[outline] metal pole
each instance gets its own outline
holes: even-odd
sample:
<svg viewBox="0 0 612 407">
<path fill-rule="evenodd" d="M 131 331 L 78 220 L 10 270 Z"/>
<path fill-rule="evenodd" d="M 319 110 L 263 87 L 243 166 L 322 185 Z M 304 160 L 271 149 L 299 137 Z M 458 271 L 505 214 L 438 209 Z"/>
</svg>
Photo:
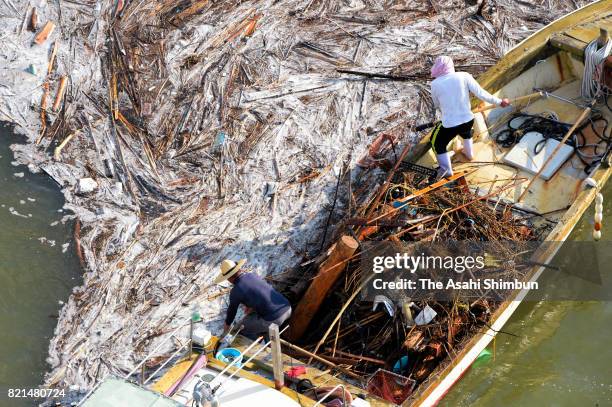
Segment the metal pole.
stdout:
<svg viewBox="0 0 612 407">
<path fill-rule="evenodd" d="M 193 353 L 193 329 L 194 325 L 193 316 L 190 321 L 190 327 L 189 342 L 188 353 L 187 357 L 190 358 Z"/>
</svg>

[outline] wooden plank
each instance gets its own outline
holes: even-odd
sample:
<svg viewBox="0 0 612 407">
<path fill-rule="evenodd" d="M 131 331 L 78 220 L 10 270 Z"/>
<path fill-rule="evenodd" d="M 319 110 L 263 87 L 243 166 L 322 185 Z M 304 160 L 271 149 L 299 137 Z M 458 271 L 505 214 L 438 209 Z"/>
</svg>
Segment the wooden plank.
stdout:
<svg viewBox="0 0 612 407">
<path fill-rule="evenodd" d="M 584 48 L 586 47 L 587 43 L 581 41 L 563 34 L 552 36 L 550 42 L 552 46 L 560 50 L 565 51 L 582 59 L 584 55 Z"/>
<path fill-rule="evenodd" d="M 599 36 L 599 32 L 600 30 L 598 26 L 594 24 L 587 24 L 589 23 L 577 26 L 565 31 L 565 35 L 572 37 L 580 41 L 584 42 L 588 44 Z"/>
<path fill-rule="evenodd" d="M 282 357 L 279 328 L 277 324 L 271 324 L 269 327 L 269 336 L 271 344 L 272 359 L 273 363 L 273 368 L 274 382 L 276 390 L 281 390 L 284 386 L 284 375 Z"/>
<path fill-rule="evenodd" d="M 315 314 L 319 309 L 328 292 L 346 267 L 346 260 L 352 256 L 359 246 L 358 242 L 350 236 L 346 235 L 341 237 L 337 243 L 332 248 L 327 260 L 320 265 L 318 274 L 312 281 L 305 294 L 298 304 L 292 316 L 290 324 L 290 331 L 288 336 L 291 340 L 296 341 L 303 335 Z M 341 267 L 337 265 L 343 263 Z"/>
<path fill-rule="evenodd" d="M 48 38 L 51 35 L 55 28 L 55 24 L 53 22 L 49 21 L 48 21 L 42 29 L 35 37 L 33 42 L 39 45 L 43 44 Z"/>
</svg>

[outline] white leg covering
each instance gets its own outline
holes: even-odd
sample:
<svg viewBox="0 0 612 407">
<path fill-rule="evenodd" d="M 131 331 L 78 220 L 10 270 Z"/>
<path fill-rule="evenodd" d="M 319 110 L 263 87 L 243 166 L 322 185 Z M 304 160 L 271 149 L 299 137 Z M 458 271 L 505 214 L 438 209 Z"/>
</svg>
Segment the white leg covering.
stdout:
<svg viewBox="0 0 612 407">
<path fill-rule="evenodd" d="M 469 138 L 471 139 L 464 139 L 463 142 L 463 147 L 462 151 L 466 158 L 471 161 L 474 159 L 473 152 L 473 139 Z"/>
<path fill-rule="evenodd" d="M 437 160 L 439 165 L 438 174 L 439 177 L 449 177 L 453 175 L 452 165 L 451 162 L 450 155 L 447 151 L 447 153 L 441 154 L 437 154 Z"/>
</svg>

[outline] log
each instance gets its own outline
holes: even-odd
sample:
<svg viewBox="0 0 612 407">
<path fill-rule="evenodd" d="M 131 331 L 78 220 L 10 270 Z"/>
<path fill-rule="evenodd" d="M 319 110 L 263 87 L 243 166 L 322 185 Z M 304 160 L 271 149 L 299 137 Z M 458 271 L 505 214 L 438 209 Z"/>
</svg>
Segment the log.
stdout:
<svg viewBox="0 0 612 407">
<path fill-rule="evenodd" d="M 49 21 L 48 21 L 39 33 L 35 36 L 34 43 L 35 43 L 39 45 L 43 44 L 48 38 L 51 35 L 55 28 L 55 24 L 53 22 Z"/>
<path fill-rule="evenodd" d="M 346 267 L 346 263 L 337 268 L 338 264 L 344 262 L 354 254 L 358 247 L 358 242 L 350 236 L 346 235 L 341 237 L 337 243 L 331 248 L 331 252 L 326 260 L 320 265 L 318 274 L 315 276 L 305 294 L 298 304 L 290 322 L 290 327 L 289 338 L 294 341 L 302 337 L 312 319 L 320 307 L 328 292 Z"/>
</svg>

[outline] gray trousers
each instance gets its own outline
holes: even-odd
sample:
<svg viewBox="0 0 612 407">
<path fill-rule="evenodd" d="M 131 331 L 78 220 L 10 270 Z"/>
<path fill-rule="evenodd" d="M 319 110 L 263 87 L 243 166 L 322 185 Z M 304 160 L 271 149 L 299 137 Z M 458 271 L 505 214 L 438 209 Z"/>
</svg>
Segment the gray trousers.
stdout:
<svg viewBox="0 0 612 407">
<path fill-rule="evenodd" d="M 272 323 L 280 326 L 291 317 L 292 310 L 289 306 L 286 311 L 281 314 L 277 319 L 270 321 L 264 319 L 254 312 L 251 313 L 245 317 L 242 323 L 243 327 L 240 334 L 250 339 L 254 340 L 261 336 L 268 337 L 269 327 Z"/>
</svg>

